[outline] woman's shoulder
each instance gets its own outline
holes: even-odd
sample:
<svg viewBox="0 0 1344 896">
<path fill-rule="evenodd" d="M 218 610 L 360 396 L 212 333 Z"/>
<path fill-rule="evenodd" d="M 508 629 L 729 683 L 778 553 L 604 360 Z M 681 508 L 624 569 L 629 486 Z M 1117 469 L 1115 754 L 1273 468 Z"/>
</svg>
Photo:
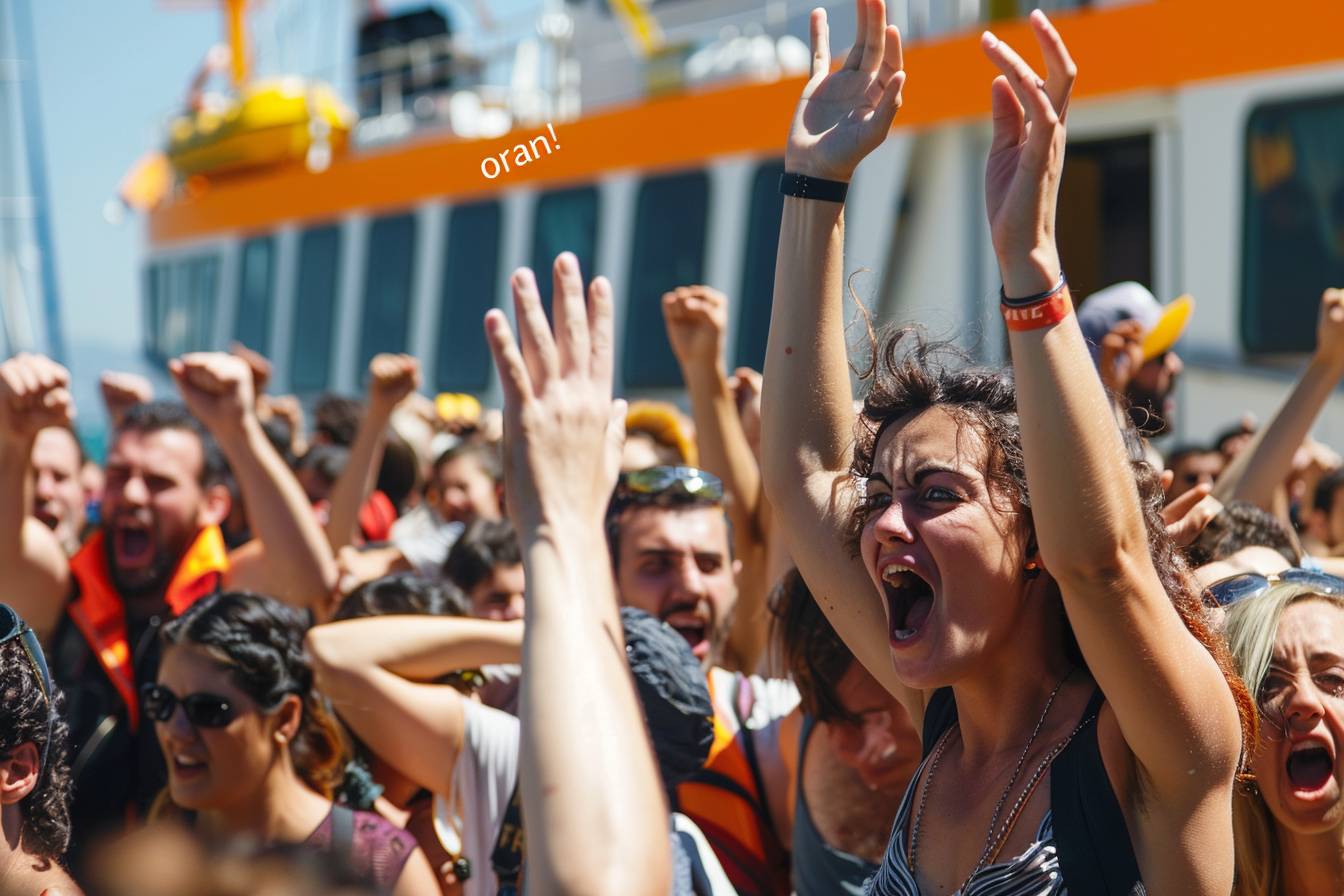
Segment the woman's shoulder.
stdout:
<svg viewBox="0 0 1344 896">
<path fill-rule="evenodd" d="M 403 852 L 409 852 L 416 846 L 416 841 L 413 835 L 407 830 L 396 825 L 376 812 L 352 809 L 354 820 L 354 835 L 357 842 L 363 840 L 379 848 Z"/>
</svg>

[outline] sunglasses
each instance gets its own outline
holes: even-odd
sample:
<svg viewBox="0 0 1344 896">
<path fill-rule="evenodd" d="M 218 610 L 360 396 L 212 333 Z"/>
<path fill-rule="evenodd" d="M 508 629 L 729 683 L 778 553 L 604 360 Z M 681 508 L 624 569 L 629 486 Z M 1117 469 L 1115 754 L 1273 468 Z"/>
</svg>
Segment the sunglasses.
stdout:
<svg viewBox="0 0 1344 896">
<path fill-rule="evenodd" d="M 141 688 L 141 702 L 146 716 L 159 723 L 165 723 L 170 720 L 177 706 L 181 705 L 188 722 L 195 728 L 220 728 L 229 724 L 239 713 L 227 698 L 206 692 L 199 692 L 180 697 L 161 685 L 150 683 Z"/>
<path fill-rule="evenodd" d="M 689 466 L 656 466 L 621 474 L 616 486 L 615 499 L 626 503 L 683 503 L 687 498 L 719 504 L 725 499 L 722 481 L 714 474 Z"/>
<path fill-rule="evenodd" d="M 41 764 L 45 768 L 55 720 L 52 705 L 52 696 L 53 686 L 48 666 L 39 641 L 35 633 L 10 606 L 0 602 L 0 646 L 18 638 L 47 703 L 47 732 L 42 751 Z"/>
<path fill-rule="evenodd" d="M 1320 594 L 1330 596 L 1344 594 L 1344 579 L 1320 572 L 1296 568 L 1291 568 L 1280 573 L 1267 575 L 1255 573 L 1243 573 L 1219 580 L 1207 586 L 1204 592 L 1205 603 L 1224 608 L 1245 600 L 1260 596 L 1273 585 L 1281 583 L 1298 584 L 1308 587 Z"/>
</svg>

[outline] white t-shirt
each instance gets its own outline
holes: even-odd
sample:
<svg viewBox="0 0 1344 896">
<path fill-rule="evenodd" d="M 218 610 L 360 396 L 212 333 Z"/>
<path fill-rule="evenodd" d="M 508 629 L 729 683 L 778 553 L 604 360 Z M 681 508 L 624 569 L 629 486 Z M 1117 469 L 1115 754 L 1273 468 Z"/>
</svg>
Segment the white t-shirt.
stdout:
<svg viewBox="0 0 1344 896">
<path fill-rule="evenodd" d="M 435 828 L 445 846 L 454 852 L 455 831 L 461 834 L 460 854 L 471 860 L 473 874 L 464 884 L 464 896 L 496 896 L 499 884 L 489 861 L 518 776 L 519 722 L 515 717 L 472 701 L 464 701 L 464 741 L 454 766 L 451 797 L 448 801 L 436 794 L 434 798 Z M 455 818 L 457 807 L 461 807 L 462 818 Z"/>
<path fill-rule="evenodd" d="M 390 540 L 417 574 L 429 578 L 440 577 L 443 564 L 452 546 L 461 535 L 465 527 L 461 522 L 446 522 L 427 504 L 422 503 L 397 520 L 393 525 L 390 534 Z"/>
</svg>

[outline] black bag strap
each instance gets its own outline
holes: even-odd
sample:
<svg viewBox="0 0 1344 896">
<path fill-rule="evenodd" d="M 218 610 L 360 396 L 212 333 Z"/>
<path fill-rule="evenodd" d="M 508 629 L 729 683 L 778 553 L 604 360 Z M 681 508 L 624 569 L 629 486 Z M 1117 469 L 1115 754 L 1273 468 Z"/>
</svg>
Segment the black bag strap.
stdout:
<svg viewBox="0 0 1344 896">
<path fill-rule="evenodd" d="M 499 882 L 499 896 L 516 896 L 525 856 L 525 840 L 519 784 L 517 780 L 501 824 L 491 856 L 492 869 Z"/>
<path fill-rule="evenodd" d="M 332 826 L 331 853 L 335 861 L 340 867 L 348 869 L 352 867 L 354 851 L 355 819 L 353 810 L 343 804 L 334 804 L 331 814 Z"/>
</svg>

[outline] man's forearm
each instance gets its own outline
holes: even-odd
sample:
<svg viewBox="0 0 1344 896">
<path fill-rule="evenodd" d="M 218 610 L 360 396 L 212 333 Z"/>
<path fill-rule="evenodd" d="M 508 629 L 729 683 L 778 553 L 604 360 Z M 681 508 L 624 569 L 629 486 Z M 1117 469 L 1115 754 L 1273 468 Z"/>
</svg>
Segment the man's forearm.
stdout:
<svg viewBox="0 0 1344 896">
<path fill-rule="evenodd" d="M 385 616 L 341 621 L 318 626 L 310 630 L 309 641 L 316 659 L 321 663 L 336 668 L 380 667 L 401 677 L 417 681 L 430 681 L 455 671 L 489 665 L 521 662 L 524 625 L 519 621 L 502 622 L 469 618 L 438 618 L 419 616 Z"/>
<path fill-rule="evenodd" d="M 317 608 L 329 597 L 336 583 L 337 571 L 331 548 L 296 478 L 270 443 L 256 418 L 248 418 L 239 432 L 218 440 L 241 490 L 252 531 L 265 548 L 269 583 L 274 596 L 294 605 Z"/>
</svg>

